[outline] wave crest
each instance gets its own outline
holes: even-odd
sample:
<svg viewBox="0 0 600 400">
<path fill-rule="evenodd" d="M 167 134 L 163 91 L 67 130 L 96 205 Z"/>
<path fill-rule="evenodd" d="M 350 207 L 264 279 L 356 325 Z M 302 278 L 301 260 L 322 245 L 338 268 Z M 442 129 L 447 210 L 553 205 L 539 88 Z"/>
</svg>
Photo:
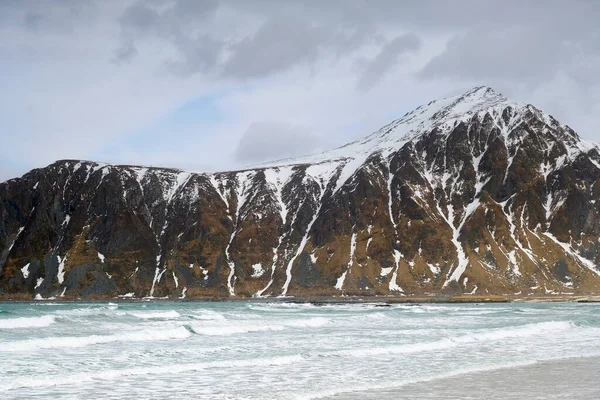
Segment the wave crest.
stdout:
<svg viewBox="0 0 600 400">
<path fill-rule="evenodd" d="M 192 334 L 189 330 L 182 326 L 174 329 L 148 329 L 136 331 L 126 332 L 120 334 L 108 335 L 75 336 L 67 337 L 51 337 L 31 339 L 11 342 L 10 346 L 0 347 L 0 352 L 14 352 L 33 351 L 41 349 L 70 348 L 79 348 L 91 345 L 119 342 L 136 342 L 155 341 L 175 339 L 184 339 L 189 338 Z"/>
<path fill-rule="evenodd" d="M 549 321 L 545 322 L 535 323 L 483 332 L 474 333 L 456 337 L 450 337 L 431 342 L 411 343 L 402 345 L 370 348 L 366 349 L 362 348 L 336 351 L 329 354 L 336 356 L 363 357 L 367 357 L 390 354 L 409 354 L 421 352 L 441 350 L 457 347 L 464 344 L 488 342 L 512 338 L 526 337 L 567 330 L 577 326 L 571 321 Z"/>
<path fill-rule="evenodd" d="M 24 317 L 4 319 L 0 319 L 0 329 L 15 329 L 32 328 L 36 328 L 45 327 L 55 323 L 56 319 L 54 316 L 49 316 L 45 316 L 35 317 Z"/>
<path fill-rule="evenodd" d="M 166 319 L 179 318 L 181 315 L 177 311 L 172 310 L 168 311 L 163 311 L 149 312 L 139 313 L 133 312 L 129 314 L 140 319 Z"/>
</svg>

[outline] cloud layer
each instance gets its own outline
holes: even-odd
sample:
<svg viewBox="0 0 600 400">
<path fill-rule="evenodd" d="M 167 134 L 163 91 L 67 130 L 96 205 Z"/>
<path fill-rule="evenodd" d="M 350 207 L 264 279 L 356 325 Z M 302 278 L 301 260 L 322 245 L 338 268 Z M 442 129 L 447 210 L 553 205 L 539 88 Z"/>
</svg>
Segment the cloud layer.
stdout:
<svg viewBox="0 0 600 400">
<path fill-rule="evenodd" d="M 242 137 L 237 147 L 235 155 L 236 159 L 243 163 L 251 164 L 303 155 L 312 153 L 322 149 L 322 140 L 301 127 L 291 125 L 279 122 L 256 122 L 251 124 Z"/>
<path fill-rule="evenodd" d="M 447 3 L 437 1 L 349 0 L 277 2 L 266 0 L 159 0 L 108 2 L 96 0 L 0 1 L 0 83 L 4 96 L 0 96 L 0 138 L 4 152 L 0 162 L 0 181 L 64 157 L 202 169 L 231 169 L 270 159 L 298 155 L 341 144 L 367 134 L 421 104 L 481 84 L 490 85 L 513 99 L 534 103 L 575 128 L 585 139 L 600 140 L 596 127 L 600 122 L 600 25 L 600 4 L 588 1 L 546 1 L 542 7 L 537 1 L 493 1 L 471 0 Z"/>
</svg>

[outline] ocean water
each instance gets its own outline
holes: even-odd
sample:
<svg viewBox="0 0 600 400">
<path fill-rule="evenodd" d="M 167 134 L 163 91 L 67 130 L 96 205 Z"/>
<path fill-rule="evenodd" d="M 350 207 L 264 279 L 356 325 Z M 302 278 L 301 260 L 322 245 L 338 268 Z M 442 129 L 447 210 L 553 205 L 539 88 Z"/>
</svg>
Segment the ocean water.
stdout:
<svg viewBox="0 0 600 400">
<path fill-rule="evenodd" d="M 275 302 L 154 302 L 76 303 L 33 302 L 29 303 L 0 303 L 0 399 L 56 398 L 61 399 L 101 398 L 116 399 L 240 399 L 487 398 L 537 398 L 569 393 L 570 398 L 599 398 L 594 374 L 600 364 L 600 305 L 568 303 L 456 304 L 397 305 L 369 304 L 316 305 Z"/>
</svg>

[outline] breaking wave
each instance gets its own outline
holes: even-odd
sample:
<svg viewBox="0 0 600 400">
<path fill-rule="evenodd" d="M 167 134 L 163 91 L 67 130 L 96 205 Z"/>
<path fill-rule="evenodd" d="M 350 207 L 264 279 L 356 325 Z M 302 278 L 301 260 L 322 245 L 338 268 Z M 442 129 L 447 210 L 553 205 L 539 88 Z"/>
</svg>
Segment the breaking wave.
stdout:
<svg viewBox="0 0 600 400">
<path fill-rule="evenodd" d="M 248 304 L 247 307 L 248 308 L 255 311 L 270 312 L 287 312 L 300 311 L 317 308 L 314 304 L 308 303 L 288 303 L 280 302 L 282 303 L 271 302 L 273 303 L 255 304 Z"/>
<path fill-rule="evenodd" d="M 226 325 L 190 325 L 194 332 L 202 335 L 215 336 L 227 336 L 231 335 L 255 332 L 280 331 L 290 328 L 314 328 L 323 326 L 331 322 L 327 319 L 322 317 L 314 317 L 305 319 L 293 320 L 277 323 L 264 322 L 260 321 L 244 322 L 240 323 L 238 320 L 238 325 L 234 325 L 230 324 Z"/>
<path fill-rule="evenodd" d="M 194 332 L 198 334 L 212 336 L 226 336 L 245 333 L 255 332 L 276 331 L 280 331 L 286 328 L 280 325 L 265 324 L 261 325 L 221 326 L 211 326 L 193 325 L 191 326 Z"/>
<path fill-rule="evenodd" d="M 34 328 L 45 327 L 55 323 L 56 319 L 54 316 L 47 316 L 33 317 L 24 317 L 4 319 L 0 319 L 0 329 L 13 329 Z"/>
<path fill-rule="evenodd" d="M 415 343 L 393 346 L 342 350 L 329 353 L 331 355 L 338 356 L 361 357 L 368 357 L 381 355 L 402 354 L 408 354 L 431 351 L 442 350 L 457 347 L 465 344 L 478 343 L 482 343 L 512 338 L 526 337 L 568 330 L 577 326 L 571 321 L 548 321 L 501 329 L 497 329 L 485 332 L 481 332 L 455 337 L 450 337 L 435 341 L 427 342 Z"/>
<path fill-rule="evenodd" d="M 172 311 L 168 311 L 148 312 L 142 313 L 136 312 L 130 313 L 130 315 L 140 319 L 167 319 L 178 318 L 181 316 L 177 311 L 171 310 Z"/>
<path fill-rule="evenodd" d="M 190 337 L 192 333 L 182 326 L 174 329 L 148 329 L 136 331 L 125 332 L 120 334 L 108 335 L 72 336 L 37 338 L 11 342 L 9 346 L 0 346 L 0 352 L 14 352 L 33 351 L 41 349 L 72 348 L 79 348 L 92 345 L 119 342 L 138 342 L 155 341 L 175 339 L 185 339 Z"/>
<path fill-rule="evenodd" d="M 141 367 L 137 367 L 126 369 L 121 369 L 107 370 L 89 373 L 72 374 L 68 376 L 63 375 L 47 378 L 36 377 L 17 380 L 12 382 L 8 385 L 0 388 L 0 391 L 7 391 L 19 388 L 32 387 L 40 387 L 59 386 L 93 381 L 106 380 L 113 380 L 124 377 L 133 376 L 176 374 L 209 369 L 263 367 L 288 365 L 303 362 L 305 359 L 299 354 L 294 355 L 234 360 L 225 360 L 200 363 L 180 364 L 174 364 L 161 366 Z"/>
<path fill-rule="evenodd" d="M 195 313 L 188 315 L 189 318 L 199 320 L 226 320 L 226 317 L 222 314 L 221 313 L 210 310 L 203 310 L 199 313 Z"/>
</svg>

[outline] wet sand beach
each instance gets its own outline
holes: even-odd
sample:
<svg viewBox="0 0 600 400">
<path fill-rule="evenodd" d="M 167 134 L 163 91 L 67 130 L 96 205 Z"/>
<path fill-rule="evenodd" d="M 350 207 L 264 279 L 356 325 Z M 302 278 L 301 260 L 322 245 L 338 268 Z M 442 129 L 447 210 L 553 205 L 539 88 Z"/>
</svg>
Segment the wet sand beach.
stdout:
<svg viewBox="0 0 600 400">
<path fill-rule="evenodd" d="M 600 398 L 600 387 L 597 383 L 598 371 L 600 367 L 600 357 L 583 357 L 579 358 L 563 359 L 537 362 L 526 365 L 467 373 L 460 373 L 443 378 L 407 384 L 400 387 L 360 392 L 344 393 L 324 398 L 329 399 L 377 399 L 381 400 L 394 399 L 415 399 L 432 400 L 455 399 L 489 400 L 536 399 L 560 399 L 583 400 L 596 399 Z"/>
</svg>

